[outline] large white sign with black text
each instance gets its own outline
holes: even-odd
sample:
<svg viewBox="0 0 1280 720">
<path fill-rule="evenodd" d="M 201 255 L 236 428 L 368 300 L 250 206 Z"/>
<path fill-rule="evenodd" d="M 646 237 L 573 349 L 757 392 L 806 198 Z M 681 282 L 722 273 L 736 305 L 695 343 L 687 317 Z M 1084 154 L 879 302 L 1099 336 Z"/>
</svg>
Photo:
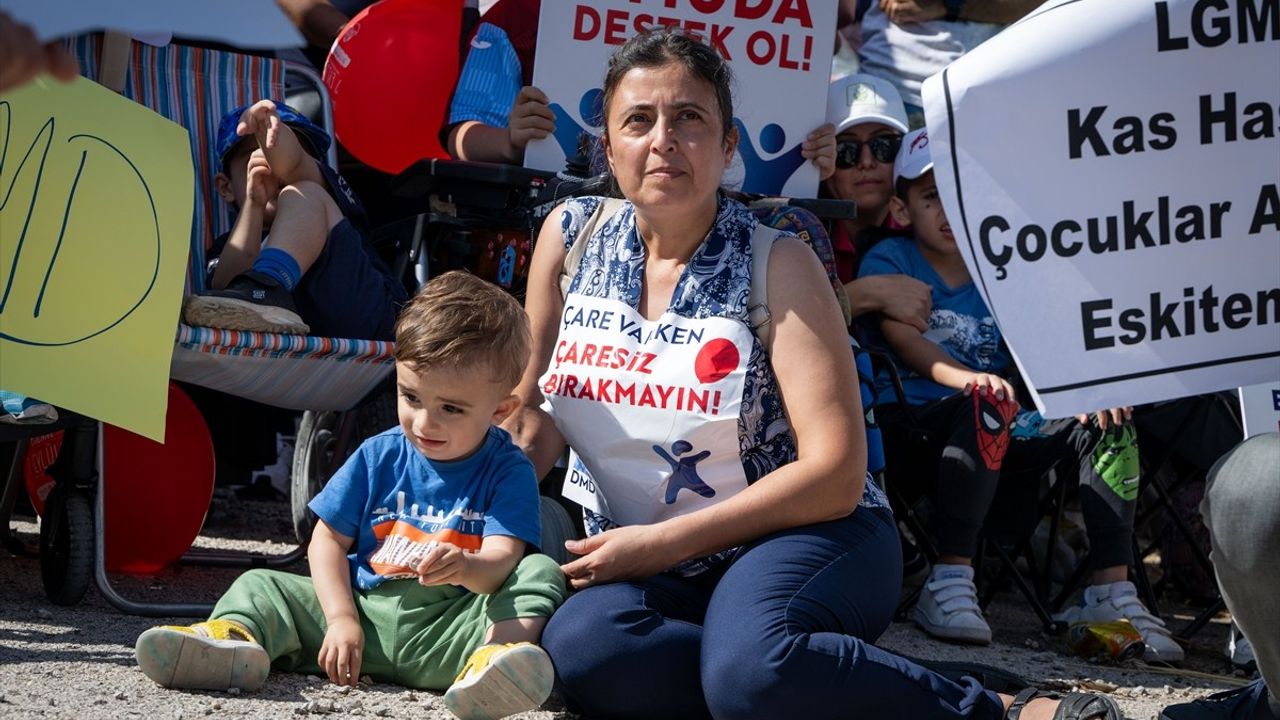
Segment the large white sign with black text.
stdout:
<svg viewBox="0 0 1280 720">
<path fill-rule="evenodd" d="M 925 82 L 923 94 L 938 184 L 949 220 L 974 279 L 996 317 L 1042 412 L 1050 418 L 1280 379 L 1280 5 L 1280 0 L 1053 0 Z"/>
</svg>

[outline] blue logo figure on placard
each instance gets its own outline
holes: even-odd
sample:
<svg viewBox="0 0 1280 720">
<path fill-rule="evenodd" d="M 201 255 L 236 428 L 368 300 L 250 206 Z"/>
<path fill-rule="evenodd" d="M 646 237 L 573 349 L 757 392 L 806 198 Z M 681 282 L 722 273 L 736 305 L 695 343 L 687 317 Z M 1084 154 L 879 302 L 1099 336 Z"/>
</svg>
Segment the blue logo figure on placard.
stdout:
<svg viewBox="0 0 1280 720">
<path fill-rule="evenodd" d="M 741 190 L 745 192 L 769 195 L 780 195 L 787 181 L 805 161 L 801 154 L 802 146 L 797 144 L 786 152 L 767 160 L 760 153 L 775 154 L 781 152 L 786 143 L 786 132 L 779 124 L 771 123 L 762 128 L 759 137 L 760 151 L 757 150 L 742 121 L 735 117 L 733 121 L 739 135 L 739 150 L 745 170 L 745 177 Z"/>
<path fill-rule="evenodd" d="M 579 115 L 587 124 L 586 128 L 580 125 L 558 103 L 551 103 L 549 107 L 555 115 L 555 128 L 554 137 L 566 158 L 578 153 L 579 139 L 583 133 L 594 136 L 590 129 L 598 130 L 604 125 L 602 100 L 603 92 L 598 88 L 591 88 L 584 93 L 579 102 Z"/>
<path fill-rule="evenodd" d="M 715 496 L 715 490 L 706 484 L 699 476 L 695 465 L 712 454 L 708 449 L 693 455 L 680 457 L 693 450 L 693 445 L 684 440 L 676 440 L 671 447 L 674 458 L 659 445 L 654 445 L 652 449 L 671 465 L 671 474 L 668 479 L 665 500 L 665 504 L 672 504 L 676 501 L 678 492 L 682 489 L 690 490 L 708 499 Z"/>
<path fill-rule="evenodd" d="M 499 262 L 497 274 L 498 285 L 510 289 L 514 278 L 516 259 L 516 250 L 514 246 L 508 245 L 502 252 Z"/>
</svg>

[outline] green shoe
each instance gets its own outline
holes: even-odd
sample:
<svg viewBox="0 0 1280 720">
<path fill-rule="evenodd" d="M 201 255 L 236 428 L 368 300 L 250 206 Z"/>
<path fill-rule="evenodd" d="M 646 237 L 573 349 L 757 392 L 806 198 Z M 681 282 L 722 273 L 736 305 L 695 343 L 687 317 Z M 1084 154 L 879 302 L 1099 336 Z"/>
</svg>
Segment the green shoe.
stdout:
<svg viewBox="0 0 1280 720">
<path fill-rule="evenodd" d="M 248 691 L 256 690 L 263 685 L 269 673 L 270 661 L 264 649 L 242 624 L 227 620 L 211 620 L 188 626 L 158 626 L 143 632 L 135 643 L 135 655 L 140 669 L 151 679 L 164 687 L 184 689 L 225 690 L 232 688 Z"/>
<path fill-rule="evenodd" d="M 462 672 L 444 695 L 444 703 L 453 714 L 463 720 L 494 720 L 540 707 L 549 697 L 554 680 L 554 669 L 549 657 L 543 649 L 529 642 L 511 644 L 490 644 L 481 646 L 471 656 Z"/>
</svg>

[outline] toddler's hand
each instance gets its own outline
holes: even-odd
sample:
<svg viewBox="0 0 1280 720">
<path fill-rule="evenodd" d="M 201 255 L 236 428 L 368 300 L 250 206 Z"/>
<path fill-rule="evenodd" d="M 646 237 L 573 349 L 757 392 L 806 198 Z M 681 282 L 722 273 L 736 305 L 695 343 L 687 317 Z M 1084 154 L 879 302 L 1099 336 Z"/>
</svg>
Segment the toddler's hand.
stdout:
<svg viewBox="0 0 1280 720">
<path fill-rule="evenodd" d="M 280 119 L 277 113 L 275 104 L 270 100 L 261 100 L 245 110 L 236 129 L 237 136 L 244 137 L 253 135 L 256 139 L 260 148 L 269 150 L 275 147 L 281 125 Z"/>
<path fill-rule="evenodd" d="M 447 543 L 438 543 L 429 549 L 417 565 L 417 571 L 419 575 L 419 583 L 424 586 L 429 586 L 445 584 L 462 584 L 458 582 L 465 573 L 469 563 L 467 553 L 457 546 Z"/>
<path fill-rule="evenodd" d="M 941 0 L 878 0 L 881 9 L 892 23 L 899 26 L 939 19 L 946 16 L 946 8 Z"/>
<path fill-rule="evenodd" d="M 246 189 L 246 197 L 249 203 L 259 208 L 263 207 L 279 193 L 279 185 L 265 156 L 264 152 L 260 149 L 255 149 L 251 154 L 247 166 Z"/>
<path fill-rule="evenodd" d="M 1098 411 L 1095 413 L 1099 429 L 1105 431 L 1111 426 L 1118 427 L 1131 421 L 1132 417 L 1132 407 L 1122 407 Z M 1078 421 L 1083 425 L 1089 425 L 1089 416 L 1086 414 L 1076 415 Z"/>
<path fill-rule="evenodd" d="M 357 686 L 360 676 L 361 658 L 364 640 L 363 631 L 358 620 L 351 618 L 342 618 L 329 625 L 318 655 L 318 664 L 332 683 L 340 685 Z"/>
<path fill-rule="evenodd" d="M 986 373 L 977 373 L 966 384 L 963 391 L 965 396 L 969 396 L 974 392 L 993 395 L 996 400 L 1001 401 L 1008 400 L 1012 401 L 1015 396 L 1014 389 L 1010 383 L 1000 376 Z"/>
</svg>

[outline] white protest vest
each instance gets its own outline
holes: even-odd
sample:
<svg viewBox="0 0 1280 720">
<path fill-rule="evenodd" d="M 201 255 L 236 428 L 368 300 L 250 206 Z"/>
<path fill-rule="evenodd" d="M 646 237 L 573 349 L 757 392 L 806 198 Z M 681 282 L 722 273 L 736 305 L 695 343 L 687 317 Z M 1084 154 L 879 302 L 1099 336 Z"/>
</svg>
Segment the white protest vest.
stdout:
<svg viewBox="0 0 1280 720">
<path fill-rule="evenodd" d="M 721 317 L 691 319 L 669 312 L 650 322 L 622 301 L 570 293 L 566 298 L 554 355 L 539 384 L 559 427 L 572 447 L 563 495 L 618 525 L 653 523 L 709 506 L 743 490 L 747 484 L 740 453 L 739 422 L 746 373 L 754 338 L 751 328 L 737 320 Z"/>
</svg>

